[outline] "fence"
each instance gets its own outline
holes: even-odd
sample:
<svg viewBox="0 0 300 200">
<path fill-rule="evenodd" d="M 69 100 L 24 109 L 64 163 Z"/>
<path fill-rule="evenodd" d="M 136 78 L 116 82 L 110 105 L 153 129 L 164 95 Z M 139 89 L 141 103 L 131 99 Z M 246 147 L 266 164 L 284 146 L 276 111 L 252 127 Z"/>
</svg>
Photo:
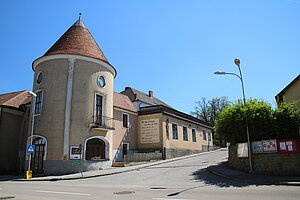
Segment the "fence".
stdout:
<svg viewBox="0 0 300 200">
<path fill-rule="evenodd" d="M 125 163 L 135 162 L 139 162 L 155 160 L 161 160 L 162 158 L 162 153 L 160 152 L 152 152 L 148 153 L 134 153 L 125 155 L 124 160 Z"/>
</svg>

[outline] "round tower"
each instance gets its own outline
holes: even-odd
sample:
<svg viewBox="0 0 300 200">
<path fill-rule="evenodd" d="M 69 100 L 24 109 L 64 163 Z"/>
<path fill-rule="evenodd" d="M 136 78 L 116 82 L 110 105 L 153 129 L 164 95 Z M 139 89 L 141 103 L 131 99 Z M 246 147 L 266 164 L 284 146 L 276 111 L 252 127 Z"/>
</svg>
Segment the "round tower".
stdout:
<svg viewBox="0 0 300 200">
<path fill-rule="evenodd" d="M 112 161 L 112 132 L 114 128 L 113 115 L 113 98 L 114 78 L 116 75 L 116 70 L 108 61 L 92 36 L 80 18 L 58 39 L 58 40 L 44 55 L 33 62 L 32 66 L 34 73 L 33 92 L 37 95 L 34 112 L 35 120 L 32 140 L 36 147 L 31 166 L 33 171 L 39 173 L 52 174 L 78 172 L 82 167 L 86 169 L 97 169 L 110 166 Z M 81 160 L 85 162 L 77 162 Z"/>
</svg>

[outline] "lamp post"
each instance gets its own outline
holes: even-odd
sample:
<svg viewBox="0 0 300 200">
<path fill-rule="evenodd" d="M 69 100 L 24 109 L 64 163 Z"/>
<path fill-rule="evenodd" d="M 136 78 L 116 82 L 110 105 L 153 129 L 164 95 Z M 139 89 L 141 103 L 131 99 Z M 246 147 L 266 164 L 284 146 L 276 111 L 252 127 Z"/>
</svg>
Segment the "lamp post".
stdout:
<svg viewBox="0 0 300 200">
<path fill-rule="evenodd" d="M 30 141 L 31 146 L 32 145 L 33 139 L 34 119 L 35 110 L 36 98 L 37 95 L 33 92 L 32 91 L 28 91 L 28 94 L 32 96 L 33 97 L 32 106 L 31 112 L 32 114 L 31 113 L 32 118 L 31 123 Z M 32 156 L 30 152 L 29 156 L 28 169 L 29 172 L 31 169 L 31 162 Z"/>
<path fill-rule="evenodd" d="M 219 71 L 215 72 L 214 73 L 214 74 L 219 75 L 233 75 L 239 78 L 241 82 L 243 98 L 244 107 L 246 108 L 246 102 L 244 86 L 242 74 L 240 66 L 240 60 L 237 58 L 235 58 L 234 62 L 237 66 L 239 71 L 239 75 L 234 73 L 222 72 Z M 252 159 L 250 137 L 248 125 L 248 121 L 246 113 L 244 114 L 245 120 L 246 129 L 247 139 L 248 149 L 249 167 L 249 172 L 253 172 L 252 163 Z"/>
</svg>

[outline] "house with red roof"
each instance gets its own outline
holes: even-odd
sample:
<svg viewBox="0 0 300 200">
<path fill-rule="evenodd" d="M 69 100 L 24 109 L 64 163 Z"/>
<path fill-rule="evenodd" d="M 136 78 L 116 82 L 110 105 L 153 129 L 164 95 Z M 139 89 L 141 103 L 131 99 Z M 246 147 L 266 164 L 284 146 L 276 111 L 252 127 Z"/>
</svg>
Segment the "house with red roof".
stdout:
<svg viewBox="0 0 300 200">
<path fill-rule="evenodd" d="M 109 167 L 117 163 L 131 162 L 137 158 L 142 159 L 139 153 L 149 154 L 155 152 L 156 157 L 151 159 L 166 159 L 208 150 L 213 148 L 211 125 L 173 108 L 153 95 L 153 90 L 147 94 L 131 87 L 126 87 L 124 91 L 118 93 L 114 92 L 114 80 L 118 71 L 109 62 L 93 37 L 80 18 L 49 48 L 44 55 L 33 61 L 32 66 L 34 73 L 33 92 L 24 91 L 0 95 L 1 114 L 0 119 L 0 143 L 0 172 L 10 171 L 33 171 L 33 174 L 62 174 L 79 172 L 82 167 L 73 163 L 79 160 L 83 161 L 83 170 L 96 170 Z M 27 150 L 30 145 L 34 145 L 34 151 Z"/>
</svg>

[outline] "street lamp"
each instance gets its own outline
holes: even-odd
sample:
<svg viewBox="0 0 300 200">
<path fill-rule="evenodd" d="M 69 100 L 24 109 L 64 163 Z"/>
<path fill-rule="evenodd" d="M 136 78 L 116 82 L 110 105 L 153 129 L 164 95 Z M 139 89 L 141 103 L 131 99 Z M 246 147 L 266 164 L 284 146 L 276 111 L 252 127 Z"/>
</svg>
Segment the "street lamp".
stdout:
<svg viewBox="0 0 300 200">
<path fill-rule="evenodd" d="M 241 82 L 243 98 L 244 107 L 246 108 L 246 101 L 244 87 L 243 79 L 241 70 L 240 65 L 240 60 L 237 58 L 235 58 L 234 62 L 237 66 L 239 70 L 239 75 L 234 73 L 222 72 L 219 71 L 215 72 L 214 73 L 214 74 L 219 75 L 233 75 L 239 78 Z M 246 129 L 247 137 L 248 150 L 249 166 L 249 172 L 251 172 L 253 171 L 252 164 L 252 160 L 250 138 L 249 130 L 248 125 L 248 121 L 246 113 L 244 114 L 245 120 Z"/>
<path fill-rule="evenodd" d="M 33 139 L 34 119 L 35 110 L 36 98 L 37 95 L 33 92 L 32 91 L 28 91 L 28 94 L 32 96 L 33 98 L 32 105 L 31 114 L 32 118 L 31 123 L 31 128 L 30 139 L 30 143 L 32 146 Z M 32 157 L 31 152 L 29 156 L 28 171 L 32 170 L 31 169 L 31 161 Z"/>
</svg>

